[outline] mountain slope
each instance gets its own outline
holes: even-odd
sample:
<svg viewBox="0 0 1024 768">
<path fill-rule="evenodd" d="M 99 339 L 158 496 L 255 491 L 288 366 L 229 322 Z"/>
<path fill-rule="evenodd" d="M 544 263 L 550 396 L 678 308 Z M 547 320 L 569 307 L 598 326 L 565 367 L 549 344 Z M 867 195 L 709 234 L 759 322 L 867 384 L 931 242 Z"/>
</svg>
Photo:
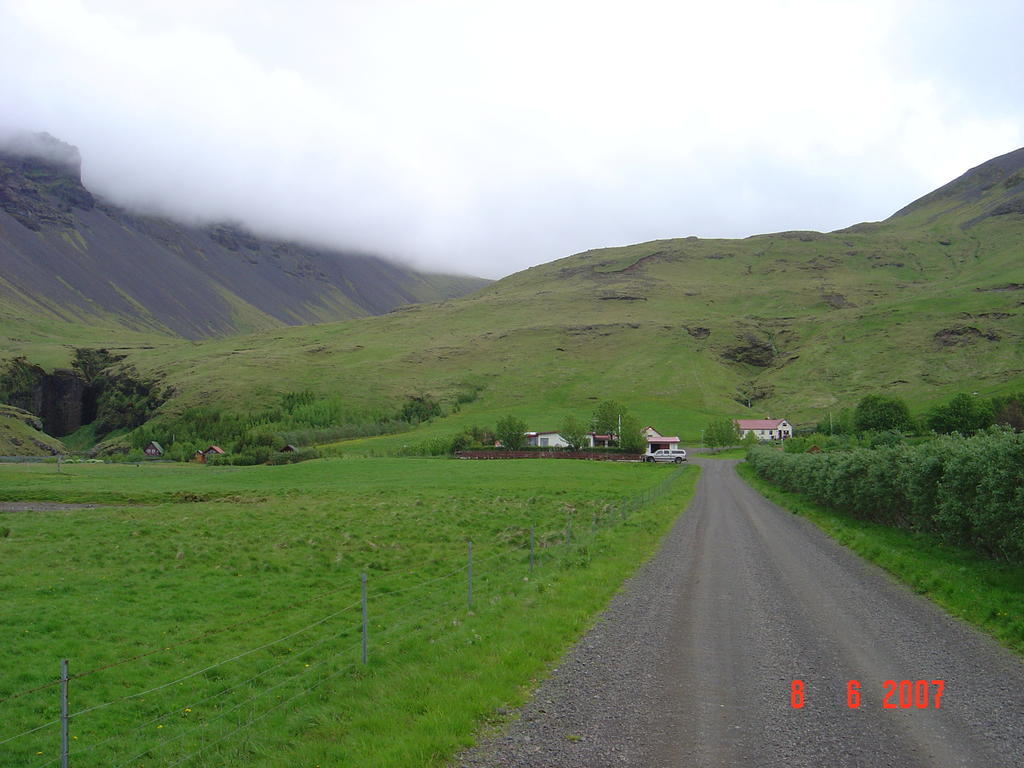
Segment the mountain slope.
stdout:
<svg viewBox="0 0 1024 768">
<path fill-rule="evenodd" d="M 932 216 L 924 208 L 833 233 L 785 232 L 734 240 L 675 239 L 587 252 L 517 273 L 465 298 L 340 324 L 287 329 L 240 338 L 209 341 L 187 350 L 141 350 L 133 357 L 148 370 L 173 382 L 182 394 L 170 410 L 201 401 L 227 403 L 240 391 L 263 394 L 246 400 L 251 408 L 285 390 L 342 391 L 353 405 L 369 408 L 398 403 L 404 395 L 425 391 L 453 402 L 468 388 L 481 390 L 478 400 L 464 407 L 453 423 L 485 421 L 509 409 L 524 414 L 536 428 L 555 428 L 567 411 L 585 415 L 596 398 L 612 397 L 634 405 L 644 418 L 695 437 L 708 415 L 782 415 L 799 422 L 824 418 L 828 410 L 851 405 L 868 391 L 882 391 L 906 397 L 918 408 L 961 391 L 1004 392 L 1024 384 L 1024 273 L 1020 270 L 1024 215 L 1010 212 L 971 222 L 980 206 L 994 206 L 1013 189 L 993 187 L 958 215 Z M 273 384 L 267 371 L 291 371 L 288 381 Z M 1023 151 L 1005 174 L 1008 179 L 1024 165 Z"/>
<path fill-rule="evenodd" d="M 992 159 L 968 171 L 956 179 L 917 200 L 894 214 L 890 222 L 905 218 L 917 222 L 936 223 L 968 229 L 988 219 L 1024 213 L 1024 147 Z"/>
<path fill-rule="evenodd" d="M 165 219 L 135 215 L 97 199 L 81 185 L 79 156 L 76 149 L 44 135 L 24 139 L 19 146 L 0 151 L 0 307 L 8 318 L 30 326 L 51 321 L 122 327 L 136 331 L 178 335 L 193 339 L 303 323 L 321 322 L 382 313 L 404 304 L 462 296 L 488 283 L 483 279 L 420 273 L 372 256 L 334 252 L 293 243 L 263 239 L 234 226 L 188 226 Z"/>
<path fill-rule="evenodd" d="M 566 413 L 587 416 L 597 399 L 613 398 L 628 404 L 642 419 L 693 441 L 710 416 L 784 416 L 797 423 L 824 418 L 829 410 L 852 405 L 865 393 L 881 391 L 906 397 L 916 410 L 961 391 L 995 394 L 1018 389 L 1024 384 L 1024 281 L 1021 269 L 1024 214 L 1009 212 L 972 221 L 985 206 L 995 207 L 1016 193 L 1005 181 L 1024 169 L 1024 151 L 1002 173 L 1002 186 L 990 186 L 966 208 L 956 208 L 947 197 L 934 197 L 883 222 L 857 225 L 834 233 L 784 232 L 733 240 L 675 239 L 590 251 L 517 273 L 464 298 L 400 308 L 385 315 L 314 326 L 278 328 L 245 336 L 208 339 L 198 342 L 124 343 L 121 350 L 140 371 L 173 387 L 176 394 L 161 410 L 169 415 L 200 403 L 243 412 L 279 403 L 281 393 L 308 390 L 321 397 L 342 396 L 350 409 L 393 413 L 407 396 L 427 393 L 461 408 L 458 414 L 424 429 L 423 434 L 494 420 L 509 411 L 523 415 L 534 429 L 557 428 Z M 402 435 L 384 440 L 399 444 L 418 438 Z M 979 182 L 969 173 L 958 182 Z"/>
</svg>

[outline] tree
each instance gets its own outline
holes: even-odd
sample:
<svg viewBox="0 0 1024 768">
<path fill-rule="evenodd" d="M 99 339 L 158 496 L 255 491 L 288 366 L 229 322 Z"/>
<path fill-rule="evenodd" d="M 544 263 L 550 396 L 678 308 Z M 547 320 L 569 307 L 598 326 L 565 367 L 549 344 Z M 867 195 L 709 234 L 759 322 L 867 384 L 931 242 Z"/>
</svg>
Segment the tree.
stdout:
<svg viewBox="0 0 1024 768">
<path fill-rule="evenodd" d="M 718 448 L 730 446 L 738 444 L 740 441 L 739 431 L 734 421 L 728 418 L 722 418 L 711 421 L 706 428 L 704 434 L 704 443 L 707 447 L 714 448 Z"/>
<path fill-rule="evenodd" d="M 854 426 L 858 432 L 871 431 L 902 430 L 912 427 L 912 422 L 907 405 L 902 399 L 876 394 L 870 394 L 861 399 L 854 411 Z"/>
<path fill-rule="evenodd" d="M 517 450 L 521 448 L 525 441 L 526 424 L 523 420 L 511 415 L 508 415 L 498 421 L 496 426 L 495 435 L 505 448 L 509 450 Z"/>
<path fill-rule="evenodd" d="M 939 433 L 948 433 L 957 432 L 963 435 L 970 435 L 985 429 L 992 424 L 995 416 L 991 402 L 962 393 L 955 396 L 947 403 L 931 409 L 925 419 L 926 427 Z"/>
<path fill-rule="evenodd" d="M 593 429 L 598 434 L 618 435 L 620 428 L 619 423 L 621 419 L 625 419 L 627 412 L 625 407 L 615 401 L 607 400 L 600 403 L 595 410 L 593 416 Z"/>
<path fill-rule="evenodd" d="M 125 355 L 117 355 L 110 353 L 107 349 L 85 348 L 76 348 L 71 364 L 72 369 L 79 373 L 87 384 L 93 384 L 104 370 L 125 359 Z"/>
<path fill-rule="evenodd" d="M 622 427 L 618 442 L 620 448 L 632 453 L 644 453 L 646 450 L 646 439 L 642 431 L 643 428 L 640 422 L 635 416 L 629 415 L 624 415 L 622 419 Z"/>
<path fill-rule="evenodd" d="M 573 416 L 570 415 L 565 418 L 563 422 L 559 433 L 564 441 L 567 443 L 570 450 L 577 451 L 586 445 L 587 441 L 588 431 L 586 425 Z"/>
</svg>

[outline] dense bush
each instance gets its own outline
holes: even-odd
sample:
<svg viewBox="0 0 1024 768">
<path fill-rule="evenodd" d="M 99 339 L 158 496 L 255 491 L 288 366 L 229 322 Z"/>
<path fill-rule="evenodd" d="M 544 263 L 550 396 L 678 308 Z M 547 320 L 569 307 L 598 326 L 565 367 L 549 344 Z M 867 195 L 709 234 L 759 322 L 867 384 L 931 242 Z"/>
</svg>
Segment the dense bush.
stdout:
<svg viewBox="0 0 1024 768">
<path fill-rule="evenodd" d="M 818 453 L 783 453 L 760 445 L 748 451 L 748 462 L 761 477 L 789 491 L 801 493 L 826 506 L 870 521 L 935 533 L 946 541 L 974 548 L 990 556 L 1024 562 L 1024 435 L 995 427 L 974 437 L 945 436 L 917 445 L 903 444 Z"/>
<path fill-rule="evenodd" d="M 957 395 L 947 403 L 932 408 L 925 416 L 924 421 L 927 428 L 937 433 L 946 434 L 955 432 L 965 435 L 970 435 L 985 429 L 994 423 L 995 413 L 992 401 L 961 393 Z"/>
</svg>

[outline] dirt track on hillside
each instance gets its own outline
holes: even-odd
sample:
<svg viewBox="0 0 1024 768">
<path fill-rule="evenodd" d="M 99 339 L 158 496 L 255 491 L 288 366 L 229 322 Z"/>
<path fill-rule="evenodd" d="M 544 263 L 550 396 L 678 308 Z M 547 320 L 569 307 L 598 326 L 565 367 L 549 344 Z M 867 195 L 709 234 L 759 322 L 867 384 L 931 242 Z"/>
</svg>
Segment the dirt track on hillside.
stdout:
<svg viewBox="0 0 1024 768">
<path fill-rule="evenodd" d="M 102 506 L 111 506 L 91 503 L 66 503 L 44 502 L 0 502 L 0 512 L 46 511 L 61 511 L 72 510 L 93 509 Z"/>
<path fill-rule="evenodd" d="M 732 461 L 704 460 L 702 477 L 692 504 L 670 532 L 657 555 L 630 580 L 602 617 L 537 692 L 508 730 L 458 758 L 456 765 L 567 768 L 690 766 L 900 766 L 904 768 L 1024 765 L 1024 663 L 986 637 L 954 619 L 831 541 L 810 523 L 767 502 L 738 478 Z M 929 708 L 900 708 L 898 687 L 892 710 L 882 706 L 885 680 L 926 681 Z M 805 707 L 791 707 L 792 680 L 805 681 Z M 860 707 L 847 707 L 848 680 L 860 682 Z M 939 709 L 934 709 L 935 679 L 945 683 Z"/>
</svg>

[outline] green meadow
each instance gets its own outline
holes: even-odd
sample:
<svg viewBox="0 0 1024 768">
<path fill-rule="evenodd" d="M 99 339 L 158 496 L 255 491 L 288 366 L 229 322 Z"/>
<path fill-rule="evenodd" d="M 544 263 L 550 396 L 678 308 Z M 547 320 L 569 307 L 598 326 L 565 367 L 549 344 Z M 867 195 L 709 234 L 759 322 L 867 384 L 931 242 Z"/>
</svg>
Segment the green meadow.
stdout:
<svg viewBox="0 0 1024 768">
<path fill-rule="evenodd" d="M 71 764 L 78 768 L 127 766 L 441 766 L 481 728 L 524 700 L 545 670 L 581 634 L 623 581 L 652 551 L 693 494 L 698 469 L 580 461 L 463 461 L 439 459 L 329 459 L 277 467 L 221 467 L 159 463 L 136 465 L 67 464 L 0 465 L 0 502 L 53 501 L 100 505 L 94 508 L 0 512 L 0 635 L 0 765 L 37 766 L 59 765 L 59 660 L 70 658 Z M 361 660 L 360 574 L 368 575 L 368 664 Z M 472 605 L 468 577 L 468 542 L 473 550 Z"/>
</svg>

